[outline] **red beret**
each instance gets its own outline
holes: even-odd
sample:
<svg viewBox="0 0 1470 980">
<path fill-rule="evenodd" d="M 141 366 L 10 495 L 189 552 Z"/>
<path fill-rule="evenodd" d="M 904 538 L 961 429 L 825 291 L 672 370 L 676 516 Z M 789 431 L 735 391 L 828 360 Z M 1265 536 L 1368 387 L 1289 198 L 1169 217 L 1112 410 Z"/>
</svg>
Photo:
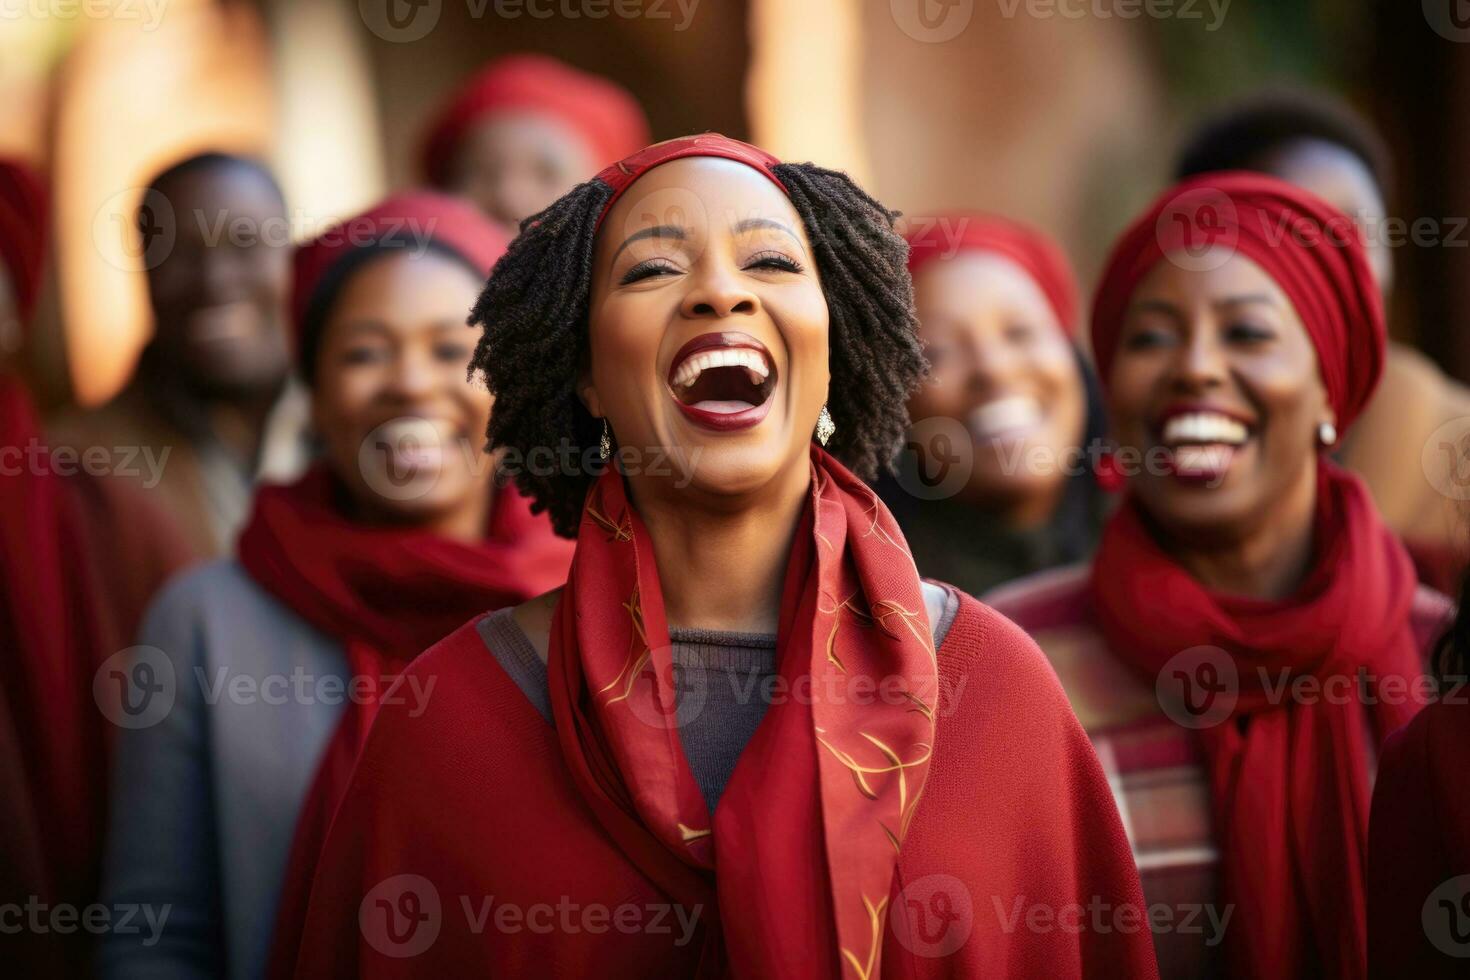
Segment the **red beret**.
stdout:
<svg viewBox="0 0 1470 980">
<path fill-rule="evenodd" d="M 1076 331 L 1078 298 L 1076 279 L 1066 255 L 1050 238 L 1030 228 L 1003 218 L 971 213 L 955 213 L 940 216 L 922 227 L 912 225 L 906 237 L 910 247 L 908 266 L 911 275 L 933 259 L 947 258 L 959 252 L 978 251 L 999 255 L 1019 265 L 1041 288 L 1063 329 L 1070 335 Z"/>
<path fill-rule="evenodd" d="M 1183 265 L 1202 261 L 1212 245 L 1228 248 L 1256 262 L 1286 293 L 1316 349 L 1320 372 L 1341 433 L 1346 431 L 1367 402 L 1382 372 L 1386 339 L 1381 297 L 1370 271 L 1358 231 L 1349 216 L 1295 185 L 1259 173 L 1221 172 L 1195 176 L 1167 189 L 1121 237 L 1110 255 L 1093 304 L 1092 344 L 1102 382 L 1107 384 L 1126 310 L 1138 283 L 1166 254 Z"/>
<path fill-rule="evenodd" d="M 377 245 L 386 239 L 396 239 L 418 245 L 428 242 L 450 249 L 486 277 L 508 245 L 507 235 L 475 208 L 459 198 L 427 191 L 411 191 L 392 196 L 366 212 L 340 222 L 298 247 L 293 258 L 292 318 L 299 350 L 310 304 L 329 273 L 356 250 Z"/>
<path fill-rule="evenodd" d="M 438 113 L 421 147 L 421 165 L 426 181 L 437 186 L 445 185 L 453 156 L 466 131 L 478 121 L 497 112 L 516 110 L 539 112 L 564 123 L 584 139 L 598 164 L 621 159 L 649 142 L 649 126 L 640 105 L 626 89 L 604 78 L 585 73 L 546 56 L 525 54 L 498 59 L 464 84 Z"/>
</svg>

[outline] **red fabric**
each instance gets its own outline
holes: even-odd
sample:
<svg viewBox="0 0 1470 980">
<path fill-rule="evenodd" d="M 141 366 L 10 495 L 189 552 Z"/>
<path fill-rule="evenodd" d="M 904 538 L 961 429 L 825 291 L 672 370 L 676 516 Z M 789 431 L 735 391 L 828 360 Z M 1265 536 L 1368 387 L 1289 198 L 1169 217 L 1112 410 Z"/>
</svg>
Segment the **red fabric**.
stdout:
<svg viewBox="0 0 1470 980">
<path fill-rule="evenodd" d="M 1470 742 L 1470 691 L 1461 680 L 1453 682 L 1444 700 L 1431 705 L 1385 743 L 1373 797 L 1368 854 L 1368 941 L 1370 976 L 1377 978 L 1459 978 L 1465 976 L 1467 959 L 1448 955 L 1452 950 L 1470 954 L 1470 919 L 1464 897 L 1470 893 L 1470 877 L 1450 885 L 1452 879 L 1470 875 L 1470 779 L 1466 779 L 1465 758 Z"/>
<path fill-rule="evenodd" d="M 356 249 L 367 247 L 386 237 L 398 237 L 418 251 L 428 240 L 452 250 L 487 276 L 508 245 L 506 234 L 474 208 L 460 199 L 428 191 L 413 191 L 396 194 L 367 211 L 338 223 L 296 249 L 293 259 L 293 288 L 291 306 L 297 342 L 301 341 L 310 304 L 329 273 Z"/>
<path fill-rule="evenodd" d="M 625 495 L 622 477 L 610 470 L 600 478 L 587 504 L 573 567 L 552 627 L 549 666 L 551 699 L 565 759 L 582 796 L 612 839 L 662 889 L 687 905 L 719 903 L 721 928 L 705 951 L 709 975 L 720 975 L 725 963 L 736 976 L 777 976 L 793 956 L 803 955 L 813 975 L 838 975 L 844 960 L 870 971 L 880 954 L 881 930 L 873 922 L 890 890 L 897 854 L 924 786 L 933 742 L 937 668 L 917 573 L 896 524 L 868 488 L 815 446 L 810 508 L 789 560 L 780 620 L 781 673 L 792 683 L 808 675 L 815 691 L 851 676 L 899 678 L 907 702 L 863 707 L 850 698 L 790 700 L 772 707 L 745 752 L 786 759 L 779 790 L 751 766 L 737 767 L 713 820 L 682 753 L 675 711 L 671 649 L 651 540 Z"/>
<path fill-rule="evenodd" d="M 253 513 L 239 540 L 238 560 L 255 581 L 305 621 L 342 643 L 352 676 L 369 680 L 369 699 L 351 699 L 324 755 L 299 817 L 279 908 L 278 943 L 294 943 L 321 843 L 376 711 L 385 679 L 398 674 L 412 658 L 477 613 L 519 603 L 554 588 L 565 579 L 573 544 L 554 535 L 545 516 L 532 516 L 528 500 L 510 487 L 497 492 L 485 541 L 472 546 L 421 530 L 362 525 L 344 516 L 334 502 L 337 491 L 327 470 L 317 467 L 294 485 L 262 488 L 257 494 Z"/>
<path fill-rule="evenodd" d="M 649 125 L 641 107 L 628 91 L 605 78 L 583 72 L 543 55 L 522 54 L 501 58 L 470 79 L 451 98 L 437 116 L 424 141 L 421 152 L 421 167 L 426 180 L 434 186 L 444 186 L 457 147 L 471 126 L 489 116 L 506 111 L 528 111 L 546 115 L 566 125 L 585 141 L 597 164 L 621 159 L 649 142 Z"/>
<path fill-rule="evenodd" d="M 1314 568 L 1295 595 L 1278 603 L 1210 593 L 1161 550 L 1143 524 L 1136 502 L 1128 499 L 1105 528 L 1090 580 L 1100 626 L 1111 649 L 1152 683 L 1175 655 L 1205 644 L 1226 650 L 1237 668 L 1239 700 L 1228 718 L 1199 732 L 1209 768 L 1217 839 L 1220 843 L 1224 902 L 1236 910 L 1224 945 L 1231 976 L 1363 976 L 1365 968 L 1364 854 L 1367 836 L 1370 768 L 1377 742 L 1413 716 L 1414 704 L 1355 698 L 1296 703 L 1280 686 L 1284 677 L 1354 677 L 1361 668 L 1378 681 L 1395 676 L 1409 681 L 1423 674 L 1409 615 L 1417 586 L 1413 566 L 1400 543 L 1382 523 L 1358 478 L 1324 461 L 1320 467 Z"/>
<path fill-rule="evenodd" d="M 8 801 L 31 818 L 32 840 L 24 823 L 5 833 L 6 847 L 0 863 L 10 869 L 34 868 L 24 886 L 4 874 L 0 904 L 18 901 L 23 906 L 32 894 L 44 902 L 85 905 L 94 895 L 106 789 L 105 717 L 92 697 L 93 673 L 102 655 L 112 653 L 107 613 L 100 602 L 84 533 L 70 488 L 51 470 L 45 456 L 32 453 L 42 434 L 25 389 L 14 378 L 0 374 L 0 495 L 0 702 L 0 768 L 24 779 L 24 798 Z M 13 959 L 6 964 L 26 976 L 64 976 L 66 957 L 84 957 L 86 945 L 73 937 L 24 935 L 21 941 L 19 967 Z M 11 894 L 16 886 L 35 890 Z M 82 968 L 74 958 L 69 971 Z"/>
<path fill-rule="evenodd" d="M 1077 329 L 1078 290 L 1074 273 L 1064 252 L 1048 237 L 1035 230 L 1003 218 L 973 213 L 958 212 L 937 217 L 911 229 L 906 236 L 910 248 L 908 266 L 911 275 L 933 260 L 973 251 L 996 254 L 1019 265 L 1041 288 L 1063 329 L 1071 336 Z"/>
<path fill-rule="evenodd" d="M 849 805 L 858 785 L 818 740 L 809 706 L 776 703 L 745 750 L 714 816 L 714 846 L 686 841 L 669 821 L 710 819 L 693 801 L 677 735 L 667 727 L 667 649 L 659 650 L 634 678 L 633 697 L 611 704 L 590 687 L 662 631 L 658 590 L 641 526 L 616 488 L 603 483 L 583 524 L 570 588 L 555 612 L 549 677 L 556 726 L 547 724 L 470 623 L 418 658 L 407 673 L 438 680 L 435 697 L 417 717 L 403 705 L 385 706 L 378 716 L 319 862 L 296 977 L 376 978 L 486 976 L 686 977 L 725 966 L 731 976 L 857 976 L 835 950 L 846 884 L 875 875 L 868 898 L 897 912 L 878 917 L 884 945 L 873 978 L 1019 977 L 1156 977 L 1133 861 L 1106 779 L 1053 674 L 1033 642 L 1004 618 L 965 595 L 937 657 L 939 691 L 932 759 L 894 874 L 891 848 L 877 822 L 895 817 L 894 777 L 869 777 L 878 799 Z M 834 654 L 851 670 L 935 672 L 913 621 L 875 596 L 917 601 L 918 581 L 887 513 L 852 476 L 818 455 L 818 475 L 788 571 L 779 642 L 781 673 L 831 675 L 823 627 L 842 611 Z M 1108 910 L 1103 929 L 1028 926 L 1024 917 L 1032 907 L 1058 916 L 1093 903 Z M 888 708 L 871 709 L 873 724 L 917 732 L 930 726 L 923 711 L 890 719 Z M 627 780 L 619 754 L 644 751 L 668 769 Z M 698 926 L 683 943 L 670 902 Z M 853 755 L 881 765 L 882 754 L 865 738 Z M 649 721 L 644 734 L 615 715 L 635 712 Z M 922 942 L 947 939 L 952 925 L 958 942 L 948 952 Z M 835 579 L 862 593 L 822 595 Z M 859 821 L 836 836 L 827 817 Z M 616 926 L 623 911 L 641 913 L 630 927 Z M 1124 908 L 1135 914 L 1132 927 L 1111 916 Z M 845 749 L 845 734 L 819 733 Z M 950 905 L 934 901 L 936 879 Z"/>
<path fill-rule="evenodd" d="M 0 158 L 0 261 L 11 279 L 22 323 L 29 323 L 40 291 L 46 243 L 47 209 L 46 191 L 40 176 L 24 164 L 17 161 Z"/>
<path fill-rule="evenodd" d="M 639 178 L 653 168 L 678 159 L 690 157 L 717 157 L 743 163 L 764 175 L 786 194 L 787 190 L 772 169 L 782 161 L 758 147 L 715 133 L 705 133 L 668 140 L 648 146 L 602 170 L 595 178 L 612 188 L 613 194 L 604 204 L 595 224 L 599 227 L 617 200 Z"/>
<path fill-rule="evenodd" d="M 1294 185 L 1257 173 L 1221 172 L 1192 177 L 1168 189 L 1123 233 L 1110 255 L 1093 303 L 1092 346 L 1102 383 L 1106 386 L 1127 307 L 1139 282 L 1167 254 L 1186 264 L 1212 244 L 1229 247 L 1258 264 L 1277 282 L 1292 303 L 1316 349 L 1320 370 L 1339 433 L 1345 433 L 1370 397 L 1383 370 L 1386 339 L 1381 299 L 1351 217 Z"/>
</svg>

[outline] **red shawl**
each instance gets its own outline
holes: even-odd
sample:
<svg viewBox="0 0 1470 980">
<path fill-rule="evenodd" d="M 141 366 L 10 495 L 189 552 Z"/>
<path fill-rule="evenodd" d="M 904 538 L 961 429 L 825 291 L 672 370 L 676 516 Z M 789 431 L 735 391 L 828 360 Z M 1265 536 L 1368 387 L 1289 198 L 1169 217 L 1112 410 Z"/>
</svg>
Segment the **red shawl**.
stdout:
<svg viewBox="0 0 1470 980">
<path fill-rule="evenodd" d="M 1368 933 L 1369 975 L 1375 978 L 1413 977 L 1417 980 L 1464 977 L 1470 952 L 1470 842 L 1470 783 L 1464 759 L 1470 746 L 1470 691 L 1461 678 L 1448 685 L 1444 700 L 1426 707 L 1408 726 L 1391 736 L 1384 746 L 1372 806 L 1368 855 Z"/>
<path fill-rule="evenodd" d="M 1423 672 L 1409 617 L 1416 586 L 1413 566 L 1401 545 L 1380 521 L 1359 479 L 1325 461 L 1320 466 L 1313 570 L 1294 596 L 1276 603 L 1210 593 L 1158 547 L 1132 499 L 1108 522 L 1094 566 L 1091 584 L 1099 622 L 1111 649 L 1152 682 L 1182 652 L 1205 645 L 1221 648 L 1232 660 L 1238 685 L 1222 670 L 1210 682 L 1239 693 L 1233 711 L 1199 730 L 1211 775 L 1216 834 L 1222 851 L 1224 901 L 1236 909 L 1225 945 L 1231 976 L 1363 976 L 1365 960 L 1365 904 L 1363 878 L 1372 762 L 1378 741 L 1411 718 L 1415 707 L 1398 698 L 1323 697 L 1295 704 L 1284 681 L 1307 676 L 1320 681 L 1367 672 L 1373 693 L 1386 678 L 1398 676 L 1405 685 Z"/>
<path fill-rule="evenodd" d="M 239 542 L 238 559 L 253 579 L 303 620 L 342 643 L 352 676 L 371 679 L 372 699 L 352 699 L 327 747 L 312 787 L 302 805 L 278 917 L 279 940 L 294 941 L 320 845 L 378 706 L 385 677 L 391 681 L 416 655 L 479 613 L 521 602 L 558 586 L 565 578 L 573 544 L 554 535 L 546 518 L 531 514 L 528 500 L 510 487 L 496 493 L 486 540 L 472 546 L 421 530 L 362 525 L 345 517 L 334 501 L 339 491 L 326 469 L 316 468 L 294 485 L 262 488 Z"/>
<path fill-rule="evenodd" d="M 781 758 L 780 787 L 754 765 L 737 766 L 713 820 L 683 756 L 675 714 L 671 649 L 651 540 L 625 495 L 622 477 L 610 471 L 600 478 L 587 504 L 575 562 L 552 627 L 549 665 L 551 698 L 564 756 L 582 795 L 610 837 L 661 888 L 685 905 L 718 904 L 721 932 L 710 934 L 705 953 L 706 975 L 777 976 L 798 956 L 815 976 L 868 975 L 876 971 L 886 908 L 898 852 L 925 784 L 934 733 L 937 667 L 918 577 L 897 525 L 869 489 L 815 446 L 809 512 L 795 541 L 785 579 L 778 637 L 782 673 L 791 683 L 810 675 L 813 690 L 854 677 L 899 678 L 905 703 L 859 706 L 850 699 L 789 699 L 771 708 L 743 758 Z"/>
<path fill-rule="evenodd" d="M 23 819 L 5 833 L 9 843 L 0 876 L 0 902 L 24 901 L 33 894 L 45 901 L 85 904 L 93 898 L 106 790 L 104 716 L 92 699 L 93 673 L 102 657 L 110 653 L 111 627 L 98 593 L 79 510 L 68 486 L 50 469 L 46 455 L 33 453 L 42 435 L 30 401 L 18 380 L 0 373 L 0 463 L 8 471 L 0 475 L 0 703 L 0 770 L 5 770 L 7 804 Z M 35 947 L 21 949 L 21 973 L 38 976 L 65 975 L 59 963 L 45 958 L 60 951 L 50 937 L 24 934 Z M 86 945 L 70 942 L 60 947 L 81 951 Z"/>
<path fill-rule="evenodd" d="M 890 515 L 864 485 L 819 449 L 813 452 L 813 485 L 785 576 L 777 665 L 793 696 L 770 707 L 711 816 L 689 773 L 674 720 L 667 629 L 648 536 L 615 475 L 602 478 L 589 496 L 569 582 L 553 615 L 548 666 L 553 729 L 501 666 L 472 622 L 417 659 L 408 672 L 440 681 L 429 709 L 413 717 L 402 704 L 383 707 L 322 852 L 296 977 L 605 976 L 880 977 L 1153 977 L 1153 954 L 1132 858 L 1101 767 L 1043 656 L 1017 627 L 966 596 L 935 659 L 916 572 Z M 1102 928 L 1058 925 L 1094 906 L 1103 908 Z M 891 696 L 861 699 L 864 682 L 881 679 Z"/>
</svg>

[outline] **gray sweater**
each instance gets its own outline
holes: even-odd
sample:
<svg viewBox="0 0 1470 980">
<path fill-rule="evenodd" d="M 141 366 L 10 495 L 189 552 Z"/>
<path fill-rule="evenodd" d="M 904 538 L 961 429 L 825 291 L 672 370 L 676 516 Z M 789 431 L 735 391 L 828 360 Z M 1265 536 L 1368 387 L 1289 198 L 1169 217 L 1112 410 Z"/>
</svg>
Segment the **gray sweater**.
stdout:
<svg viewBox="0 0 1470 980">
<path fill-rule="evenodd" d="M 298 810 L 345 704 L 347 667 L 340 645 L 320 633 L 262 590 L 235 561 L 225 560 L 186 573 L 163 590 L 146 617 L 138 638 L 156 664 L 165 658 L 172 671 L 156 670 L 165 700 L 172 691 L 172 707 L 149 727 L 118 731 L 111 784 L 109 830 L 103 876 L 103 902 L 144 904 L 169 913 L 160 935 L 107 933 L 98 952 L 98 974 L 105 979 L 174 980 L 209 977 L 255 978 L 264 973 L 277 902 Z"/>
</svg>

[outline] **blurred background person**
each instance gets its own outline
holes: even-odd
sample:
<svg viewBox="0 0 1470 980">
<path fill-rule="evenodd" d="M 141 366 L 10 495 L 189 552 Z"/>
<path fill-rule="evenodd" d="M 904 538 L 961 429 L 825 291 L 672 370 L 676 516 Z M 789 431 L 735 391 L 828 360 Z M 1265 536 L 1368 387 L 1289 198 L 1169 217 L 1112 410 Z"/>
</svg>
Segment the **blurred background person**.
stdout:
<svg viewBox="0 0 1470 980">
<path fill-rule="evenodd" d="M 1109 260 L 1094 303 L 1091 334 L 1129 494 L 1108 522 L 1092 566 L 1041 574 L 992 593 L 987 599 L 1031 633 L 1055 665 L 1077 714 L 1116 778 L 1148 901 L 1215 910 L 1215 934 L 1168 931 L 1154 937 L 1165 976 L 1361 976 L 1366 962 L 1363 874 L 1370 786 L 1379 743 L 1414 714 L 1417 705 L 1386 693 L 1422 676 L 1426 651 L 1445 620 L 1445 597 L 1417 584 L 1409 555 L 1376 511 L 1361 479 L 1330 462 L 1329 453 L 1366 405 L 1383 367 L 1385 340 L 1380 294 L 1348 218 L 1319 198 L 1269 175 L 1207 174 L 1169 189 L 1123 233 Z M 1374 689 L 1355 698 L 1361 674 Z M 1295 694 L 1304 677 L 1317 696 Z"/>
<path fill-rule="evenodd" d="M 1408 223 L 1391 217 L 1387 201 L 1393 177 L 1389 150 L 1372 126 L 1342 102 L 1308 89 L 1281 89 L 1262 93 L 1226 107 L 1186 137 L 1176 168 L 1177 179 L 1220 170 L 1253 170 L 1269 173 L 1304 188 L 1332 204 L 1353 219 L 1362 234 L 1374 279 L 1389 310 L 1394 284 L 1394 249 L 1408 243 Z M 1459 457 L 1434 454 L 1438 472 L 1427 472 L 1422 452 L 1437 428 L 1454 419 L 1470 417 L 1470 388 L 1446 376 L 1432 361 L 1406 343 L 1390 341 L 1382 380 L 1372 400 L 1336 454 L 1339 460 L 1364 478 L 1385 521 L 1403 536 L 1424 581 L 1445 592 L 1456 592 L 1467 551 L 1464 543 L 1465 523 L 1455 502 L 1440 490 L 1454 478 Z"/>
<path fill-rule="evenodd" d="M 623 158 L 649 142 L 649 126 L 641 107 L 629 92 L 612 81 L 573 68 L 545 55 L 521 54 L 500 58 L 464 83 L 440 109 L 423 142 L 421 168 L 429 185 L 467 197 L 514 236 L 522 220 L 536 213 L 611 162 Z"/>
<path fill-rule="evenodd" d="M 877 488 L 902 528 L 921 572 L 977 595 L 1016 577 L 1085 558 L 1092 551 L 1104 512 L 1104 496 L 1079 450 L 1104 436 L 1103 410 L 1091 371 L 1072 339 L 1077 320 L 1077 289 L 1070 265 L 1058 246 L 1037 231 L 997 217 L 957 212 L 911 222 L 908 237 L 920 337 L 930 367 L 929 376 L 908 400 L 915 469 L 880 481 Z M 955 456 L 973 460 L 967 481 L 952 495 L 935 498 L 909 491 L 921 472 L 932 481 Z M 949 445 L 955 435 L 965 439 L 962 447 Z M 925 421 L 954 420 L 954 425 Z"/>
<path fill-rule="evenodd" d="M 475 338 L 464 322 L 485 276 L 505 245 L 505 236 L 470 205 L 438 194 L 398 195 L 314 239 L 296 252 L 293 307 L 299 369 L 310 390 L 313 426 L 322 444 L 322 459 L 296 484 L 261 488 L 235 558 L 201 567 L 166 588 L 150 613 L 140 640 L 171 660 L 179 694 L 166 719 L 152 727 L 122 733 L 114 775 L 105 896 L 108 902 L 172 906 L 161 941 L 110 933 L 101 954 L 102 977 L 261 976 L 291 853 L 299 888 L 308 885 L 318 841 L 377 707 L 377 695 L 416 654 L 477 614 L 537 595 L 564 580 L 572 549 L 514 488 L 496 489 L 494 460 L 482 451 L 493 398 L 465 375 Z M 253 678 L 263 696 L 210 700 L 204 679 Z M 300 674 L 309 686 L 272 703 L 266 680 Z M 350 683 L 369 693 L 342 698 Z"/>
<path fill-rule="evenodd" d="M 281 400 L 288 387 L 289 359 L 283 323 L 289 281 L 290 225 L 283 196 L 269 170 L 253 159 L 207 152 L 173 164 L 150 182 L 137 215 L 156 330 L 125 389 L 105 406 L 59 419 L 51 431 L 53 443 L 84 451 L 88 447 L 136 447 L 149 466 L 138 468 L 137 484 L 162 505 L 197 555 L 206 558 L 227 553 L 245 518 L 255 481 L 267 463 L 283 474 L 299 470 L 304 454 L 295 406 Z"/>
</svg>

